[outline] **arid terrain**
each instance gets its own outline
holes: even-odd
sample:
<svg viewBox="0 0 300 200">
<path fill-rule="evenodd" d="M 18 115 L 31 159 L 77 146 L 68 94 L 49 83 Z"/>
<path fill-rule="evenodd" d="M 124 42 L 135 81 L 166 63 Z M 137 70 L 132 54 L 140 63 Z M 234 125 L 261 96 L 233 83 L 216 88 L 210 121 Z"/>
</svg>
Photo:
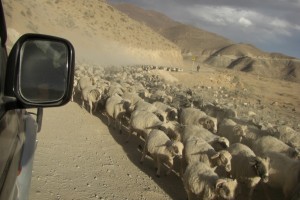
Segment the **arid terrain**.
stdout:
<svg viewBox="0 0 300 200">
<path fill-rule="evenodd" d="M 74 1 L 62 0 L 50 1 L 26 0 L 22 1 L 14 0 L 3 0 L 9 35 L 9 47 L 21 35 L 27 32 L 50 34 L 67 38 L 74 44 L 76 52 L 76 64 L 85 63 L 89 65 L 101 67 L 111 65 L 119 65 L 123 66 L 135 64 L 174 65 L 182 68 L 183 72 L 166 72 L 160 75 L 188 87 L 202 89 L 202 96 L 208 101 L 230 106 L 237 110 L 239 116 L 250 116 L 258 121 L 275 125 L 287 125 L 300 132 L 300 86 L 298 73 L 299 67 L 295 71 L 296 82 L 289 81 L 277 78 L 268 78 L 260 74 L 240 72 L 239 66 L 232 69 L 213 67 L 208 63 L 201 63 L 200 71 L 196 72 L 196 65 L 189 60 L 183 60 L 182 47 L 166 39 L 145 25 L 135 21 L 103 1 Z M 62 107 L 45 109 L 42 130 L 38 135 L 38 143 L 35 156 L 31 190 L 29 199 L 33 200 L 64 199 L 149 199 L 173 199 L 177 200 L 186 199 L 186 195 L 181 180 L 178 175 L 179 168 L 177 160 L 172 174 L 168 177 L 156 178 L 152 159 L 148 158 L 142 166 L 139 162 L 141 153 L 138 147 L 142 141 L 132 136 L 130 143 L 125 143 L 126 135 L 120 134 L 112 128 L 106 127 L 107 120 L 99 112 L 94 115 L 90 115 L 87 110 L 81 108 L 78 100 Z M 254 194 L 255 199 L 265 199 L 260 186 Z M 281 192 L 275 192 L 272 199 L 282 199 Z M 224 60 L 220 63 L 226 63 L 230 57 L 227 52 L 232 49 L 227 49 Z M 92 8 L 98 8 L 97 12 L 91 12 Z M 219 61 L 211 59 L 211 63 L 218 63 Z M 222 47 L 223 43 L 214 45 Z M 264 71 L 272 68 L 263 68 Z"/>
<path fill-rule="evenodd" d="M 97 112 L 94 116 L 90 115 L 87 110 L 80 108 L 80 102 L 71 102 L 62 107 L 45 109 L 42 131 L 37 135 L 39 140 L 34 162 L 34 167 L 30 199 L 173 199 L 178 200 L 187 198 L 179 174 L 178 159 L 171 175 L 167 177 L 163 176 L 160 178 L 156 178 L 153 162 L 150 158 L 142 165 L 139 163 L 141 152 L 138 147 L 142 141 L 134 137 L 126 144 L 126 134 L 119 134 L 115 129 L 106 127 L 107 119 Z M 212 100 L 221 99 L 215 96 L 221 81 L 228 94 L 237 92 L 238 96 L 235 104 L 242 115 L 248 115 L 249 110 L 256 114 L 259 118 L 266 122 L 287 124 L 299 131 L 299 124 L 300 113 L 298 109 L 300 100 L 297 94 L 299 84 L 284 81 L 278 83 L 271 79 L 260 78 L 242 73 L 235 74 L 239 79 L 236 83 L 227 72 L 216 71 L 205 67 L 199 71 L 168 72 L 161 74 L 169 79 L 176 80 L 190 86 L 199 85 L 207 88 L 204 93 L 205 97 Z M 266 199 L 262 194 L 262 186 L 255 191 L 256 199 Z M 276 192 L 272 199 L 282 199 L 281 193 Z M 223 102 L 231 103 L 228 98 Z M 271 82 L 273 87 L 268 87 Z"/>
</svg>

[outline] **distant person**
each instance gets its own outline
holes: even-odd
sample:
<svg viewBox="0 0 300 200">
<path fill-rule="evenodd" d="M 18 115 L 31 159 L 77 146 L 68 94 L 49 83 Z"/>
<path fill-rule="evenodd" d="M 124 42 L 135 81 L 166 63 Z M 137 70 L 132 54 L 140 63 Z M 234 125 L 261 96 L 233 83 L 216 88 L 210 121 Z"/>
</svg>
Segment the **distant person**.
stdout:
<svg viewBox="0 0 300 200">
<path fill-rule="evenodd" d="M 197 65 L 197 71 L 198 73 L 200 69 L 200 65 Z"/>
</svg>

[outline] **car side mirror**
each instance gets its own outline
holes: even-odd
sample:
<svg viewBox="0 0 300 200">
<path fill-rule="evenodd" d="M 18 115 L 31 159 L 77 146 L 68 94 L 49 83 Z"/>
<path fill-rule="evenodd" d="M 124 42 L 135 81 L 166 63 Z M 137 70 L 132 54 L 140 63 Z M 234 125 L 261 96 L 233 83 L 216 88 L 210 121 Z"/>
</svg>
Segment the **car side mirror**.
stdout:
<svg viewBox="0 0 300 200">
<path fill-rule="evenodd" d="M 9 54 L 5 85 L 5 96 L 11 99 L 7 104 L 8 109 L 58 106 L 63 105 L 69 101 L 71 97 L 73 85 L 75 60 L 74 49 L 71 43 L 64 39 L 47 35 L 35 34 L 24 34 L 16 43 Z"/>
</svg>

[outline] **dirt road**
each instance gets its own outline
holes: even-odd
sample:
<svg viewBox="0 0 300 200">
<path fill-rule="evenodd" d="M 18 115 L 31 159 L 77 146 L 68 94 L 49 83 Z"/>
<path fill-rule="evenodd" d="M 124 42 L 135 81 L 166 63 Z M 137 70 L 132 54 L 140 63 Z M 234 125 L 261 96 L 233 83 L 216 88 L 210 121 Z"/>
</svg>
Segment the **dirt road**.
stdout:
<svg viewBox="0 0 300 200">
<path fill-rule="evenodd" d="M 38 144 L 35 156 L 31 190 L 30 195 L 30 200 L 69 199 L 131 199 L 185 199 L 185 192 L 180 178 L 174 173 L 168 177 L 162 176 L 160 179 L 155 176 L 154 164 L 151 159 L 147 159 L 142 166 L 139 162 L 141 154 L 137 147 L 142 142 L 132 137 L 129 143 L 125 143 L 126 135 L 121 135 L 114 130 L 107 127 L 100 117 L 92 116 L 85 110 L 76 103 L 71 102 L 64 106 L 57 108 L 48 108 L 44 110 L 44 117 L 42 130 L 38 135 Z"/>
</svg>

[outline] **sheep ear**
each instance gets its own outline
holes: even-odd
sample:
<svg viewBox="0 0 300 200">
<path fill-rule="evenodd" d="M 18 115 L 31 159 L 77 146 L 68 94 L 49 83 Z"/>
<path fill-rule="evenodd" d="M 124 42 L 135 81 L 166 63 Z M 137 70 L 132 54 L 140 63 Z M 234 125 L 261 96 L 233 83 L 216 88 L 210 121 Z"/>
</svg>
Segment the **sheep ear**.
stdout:
<svg viewBox="0 0 300 200">
<path fill-rule="evenodd" d="M 205 118 L 201 118 L 198 120 L 199 124 L 203 125 L 204 124 L 206 119 Z"/>
<path fill-rule="evenodd" d="M 169 140 L 168 142 L 167 140 L 166 146 L 169 147 L 173 146 L 173 141 Z"/>
<path fill-rule="evenodd" d="M 255 157 L 251 157 L 253 158 L 250 158 L 249 163 L 251 166 L 255 166 L 257 163 L 257 159 Z"/>
<path fill-rule="evenodd" d="M 226 181 L 225 179 L 218 179 L 216 183 L 215 188 L 219 188 L 222 187 L 223 183 L 227 182 Z"/>
<path fill-rule="evenodd" d="M 236 132 L 241 131 L 241 127 L 238 125 L 237 125 L 233 127 L 233 131 Z"/>
<path fill-rule="evenodd" d="M 211 157 L 211 159 L 215 159 L 219 157 L 220 155 L 220 153 L 218 151 L 216 154 Z"/>
</svg>

